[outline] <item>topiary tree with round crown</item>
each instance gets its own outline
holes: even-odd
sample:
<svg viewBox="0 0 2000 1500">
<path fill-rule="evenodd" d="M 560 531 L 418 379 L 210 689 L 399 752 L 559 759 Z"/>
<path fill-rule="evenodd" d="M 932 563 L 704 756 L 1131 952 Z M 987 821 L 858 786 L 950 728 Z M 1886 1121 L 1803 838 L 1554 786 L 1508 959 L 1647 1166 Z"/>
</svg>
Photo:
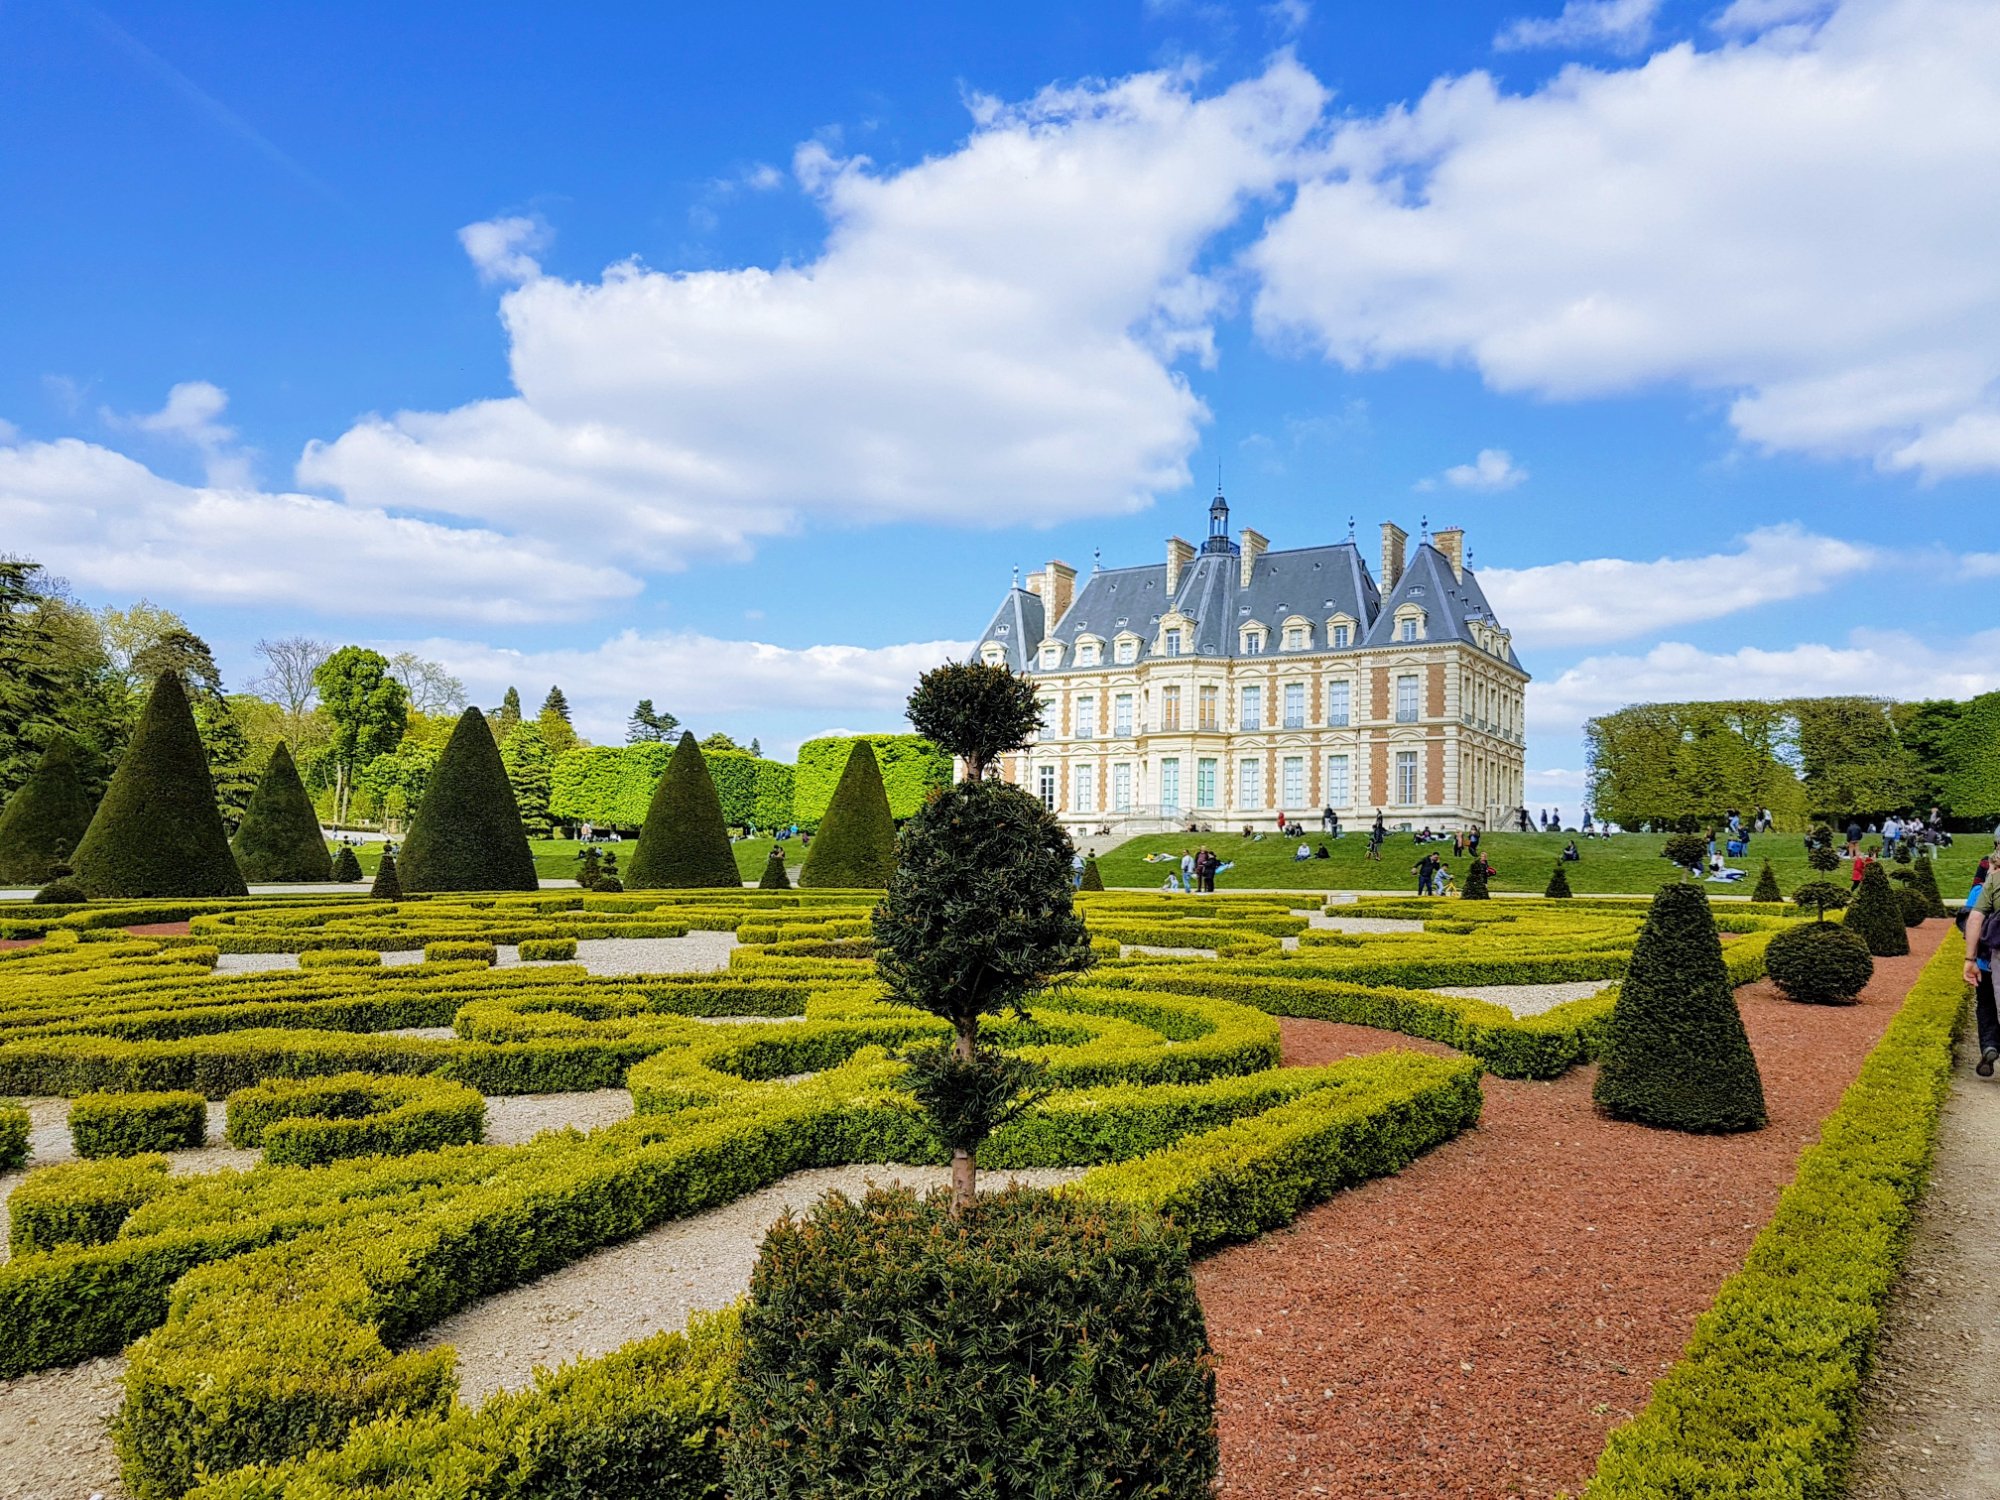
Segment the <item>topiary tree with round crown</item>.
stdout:
<svg viewBox="0 0 2000 1500">
<path fill-rule="evenodd" d="M 468 706 L 454 728 L 432 772 L 403 847 L 399 873 L 401 888 L 413 892 L 446 891 L 537 890 L 539 883 L 517 803 L 492 731 L 478 708 Z"/>
<path fill-rule="evenodd" d="M 93 805 L 77 771 L 75 746 L 67 735 L 51 737 L 36 768 L 0 811 L 0 883 L 38 886 L 56 877 L 58 866 L 68 866 L 72 854 L 90 824 Z"/>
<path fill-rule="evenodd" d="M 76 883 L 92 897 L 243 896 L 248 888 L 231 852 L 199 732 L 179 675 L 169 671 L 159 674 L 125 754 L 72 858 Z"/>
<path fill-rule="evenodd" d="M 923 675 L 908 702 L 907 714 L 915 730 L 964 762 L 966 780 L 981 780 L 999 755 L 1022 747 L 1043 724 L 1037 685 L 1003 665 L 949 663 Z"/>
<path fill-rule="evenodd" d="M 743 882 L 732 851 L 720 801 L 702 753 L 692 733 L 684 731 L 655 789 L 623 884 L 630 890 L 663 889 L 740 888 Z"/>
<path fill-rule="evenodd" d="M 1658 1127 L 1700 1133 L 1742 1132 L 1767 1124 L 1761 1077 L 1737 1007 L 1708 898 L 1699 885 L 1678 881 L 1659 890 L 1637 940 L 1607 1028 L 1593 1097 L 1612 1117 Z"/>
<path fill-rule="evenodd" d="M 1871 954 L 1877 957 L 1906 955 L 1910 951 L 1903 911 L 1882 865 L 1878 861 L 1870 860 L 1865 863 L 1863 878 L 1849 905 L 1844 925 L 1862 939 Z"/>
<path fill-rule="evenodd" d="M 846 765 L 807 853 L 797 882 L 800 888 L 885 889 L 895 868 L 896 829 L 874 750 L 866 739 L 855 740 Z"/>
<path fill-rule="evenodd" d="M 282 742 L 273 751 L 248 804 L 231 846 L 246 880 L 263 883 L 324 882 L 332 880 L 332 861 L 315 811 L 298 774 L 291 752 Z"/>
</svg>

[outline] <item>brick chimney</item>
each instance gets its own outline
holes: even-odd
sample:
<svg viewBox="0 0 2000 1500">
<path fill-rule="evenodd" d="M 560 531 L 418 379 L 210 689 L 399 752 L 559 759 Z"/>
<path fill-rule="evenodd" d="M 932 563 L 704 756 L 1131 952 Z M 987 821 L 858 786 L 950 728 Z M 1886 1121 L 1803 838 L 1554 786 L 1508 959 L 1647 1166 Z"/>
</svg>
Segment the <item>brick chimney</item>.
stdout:
<svg viewBox="0 0 2000 1500">
<path fill-rule="evenodd" d="M 1269 547 L 1268 539 L 1254 529 L 1244 528 L 1240 533 L 1240 557 L 1239 586 L 1248 589 L 1252 579 L 1256 562 Z"/>
<path fill-rule="evenodd" d="M 1462 528 L 1454 527 L 1437 530 L 1433 535 L 1433 545 L 1450 563 L 1456 580 L 1462 581 L 1464 574 L 1464 532 Z"/>
<path fill-rule="evenodd" d="M 1073 602 L 1076 570 L 1061 561 L 1052 560 L 1046 565 L 1042 588 L 1038 591 L 1043 599 L 1046 619 L 1045 631 L 1053 633 Z"/>
<path fill-rule="evenodd" d="M 1167 539 L 1166 584 L 1166 602 L 1170 605 L 1176 596 L 1183 572 L 1196 554 L 1194 546 L 1176 535 Z"/>
<path fill-rule="evenodd" d="M 1405 562 L 1405 550 L 1408 534 L 1401 528 L 1390 522 L 1383 522 L 1381 528 L 1381 566 L 1380 589 L 1385 596 L 1395 588 L 1403 573 Z"/>
</svg>

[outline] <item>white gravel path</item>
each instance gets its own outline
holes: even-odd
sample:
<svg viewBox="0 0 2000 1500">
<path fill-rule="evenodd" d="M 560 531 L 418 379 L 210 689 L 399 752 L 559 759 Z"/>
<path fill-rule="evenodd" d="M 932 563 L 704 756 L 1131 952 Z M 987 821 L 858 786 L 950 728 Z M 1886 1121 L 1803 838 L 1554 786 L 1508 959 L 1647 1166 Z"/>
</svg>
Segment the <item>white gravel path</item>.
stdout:
<svg viewBox="0 0 2000 1500">
<path fill-rule="evenodd" d="M 586 1132 L 630 1118 L 634 1111 L 630 1093 L 623 1088 L 535 1095 L 487 1096 L 485 1141 L 490 1144 L 507 1145 L 521 1144 L 544 1132 L 572 1127 Z"/>
<path fill-rule="evenodd" d="M 1518 1017 L 1542 1014 L 1560 1005 L 1595 995 L 1615 985 L 1615 979 L 1520 985 L 1448 987 L 1438 987 L 1431 992 L 1492 1002 L 1507 1007 Z"/>
<path fill-rule="evenodd" d="M 1309 925 L 1314 929 L 1351 934 L 1420 933 L 1424 931 L 1424 922 L 1419 919 L 1407 919 L 1360 917 L 1330 917 L 1321 912 L 1309 915 Z"/>
<path fill-rule="evenodd" d="M 127 1493 L 119 1482 L 120 1469 L 107 1427 L 123 1396 L 124 1357 L 116 1355 L 0 1381 L 0 1500 L 86 1500 L 92 1496 L 121 1500 Z"/>
<path fill-rule="evenodd" d="M 469 1402 L 530 1384 L 534 1368 L 605 1354 L 637 1338 L 684 1326 L 691 1312 L 723 1307 L 745 1292 L 765 1230 L 787 1207 L 800 1211 L 834 1188 L 857 1194 L 871 1184 L 902 1183 L 922 1190 L 948 1184 L 946 1168 L 874 1165 L 801 1172 L 723 1207 L 663 1226 L 633 1240 L 599 1252 L 523 1287 L 486 1299 L 427 1331 L 419 1347 L 456 1346 L 461 1395 Z M 1009 1180 L 1047 1187 L 1082 1175 L 1078 1169 L 983 1173 L 982 1184 L 996 1189 Z"/>
<path fill-rule="evenodd" d="M 1121 945 L 1121 956 L 1140 954 L 1156 956 L 1213 959 L 1218 955 L 1214 948 L 1170 946 L 1149 944 L 1128 944 Z"/>
<path fill-rule="evenodd" d="M 696 931 L 679 938 L 620 938 L 579 940 L 576 960 L 591 974 L 610 975 L 710 972 L 728 968 L 730 951 L 739 945 L 731 932 Z M 228 974 L 293 970 L 300 968 L 297 954 L 223 954 L 213 972 Z M 424 961 L 421 949 L 383 953 L 384 966 L 404 966 Z M 496 945 L 496 967 L 522 965 L 517 945 Z M 527 966 L 539 966 L 547 961 L 535 961 Z"/>
</svg>

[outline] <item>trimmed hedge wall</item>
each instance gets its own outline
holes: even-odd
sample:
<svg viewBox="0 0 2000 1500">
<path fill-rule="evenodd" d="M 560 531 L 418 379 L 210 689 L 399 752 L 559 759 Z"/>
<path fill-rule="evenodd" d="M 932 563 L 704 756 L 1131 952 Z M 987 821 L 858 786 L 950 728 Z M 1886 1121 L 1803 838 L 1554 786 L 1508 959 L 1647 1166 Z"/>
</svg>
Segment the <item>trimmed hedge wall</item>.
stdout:
<svg viewBox="0 0 2000 1500">
<path fill-rule="evenodd" d="M 25 1108 L 16 1103 L 0 1103 L 0 1170 L 11 1170 L 23 1166 L 30 1155 L 30 1116 Z"/>
<path fill-rule="evenodd" d="M 162 1154 L 146 1154 L 100 1160 L 58 1164 L 35 1171 L 8 1198 L 10 1252 L 16 1257 L 72 1246 L 102 1245 L 113 1239 L 132 1212 L 168 1187 L 168 1161 Z"/>
<path fill-rule="evenodd" d="M 835 736 L 806 741 L 799 749 L 793 793 L 793 817 L 804 827 L 815 830 L 826 812 L 856 741 L 867 740 L 874 752 L 893 818 L 900 820 L 914 815 L 932 791 L 951 784 L 951 757 L 919 735 Z"/>
<path fill-rule="evenodd" d="M 465 962 L 493 965 L 497 962 L 497 947 L 489 942 L 458 940 L 446 940 L 428 943 L 424 949 L 425 961 L 434 963 Z"/>
<path fill-rule="evenodd" d="M 674 748 L 666 743 L 646 742 L 619 747 L 593 746 L 563 752 L 556 758 L 551 784 L 550 811 L 556 818 L 635 830 L 643 824 L 650 801 Z M 794 780 L 793 766 L 739 752 L 705 752 L 726 823 L 769 829 L 791 822 Z"/>
<path fill-rule="evenodd" d="M 76 770 L 74 745 L 68 736 L 58 734 L 50 740 L 35 769 L 0 811 L 0 884 L 41 886 L 55 878 L 55 866 L 67 864 L 92 819 L 93 805 Z"/>
<path fill-rule="evenodd" d="M 484 1098 L 474 1090 L 445 1080 L 348 1073 L 320 1079 L 272 1079 L 233 1093 L 227 1101 L 227 1138 L 234 1147 L 264 1149 L 267 1164 L 312 1166 L 347 1157 L 407 1154 L 482 1141 L 485 1116 Z"/>
<path fill-rule="evenodd" d="M 299 968 L 306 969 L 351 968 L 378 968 L 383 966 L 382 953 L 373 950 L 361 949 L 318 949 L 299 953 Z"/>
<path fill-rule="evenodd" d="M 518 945 L 518 957 L 524 961 L 561 961 L 575 959 L 578 949 L 578 939 L 571 937 L 559 938 L 532 938 L 522 940 Z"/>
<path fill-rule="evenodd" d="M 87 1159 L 130 1156 L 198 1147 L 205 1143 L 206 1101 L 201 1094 L 190 1091 L 85 1094 L 73 1100 L 67 1125 L 77 1154 Z"/>
</svg>

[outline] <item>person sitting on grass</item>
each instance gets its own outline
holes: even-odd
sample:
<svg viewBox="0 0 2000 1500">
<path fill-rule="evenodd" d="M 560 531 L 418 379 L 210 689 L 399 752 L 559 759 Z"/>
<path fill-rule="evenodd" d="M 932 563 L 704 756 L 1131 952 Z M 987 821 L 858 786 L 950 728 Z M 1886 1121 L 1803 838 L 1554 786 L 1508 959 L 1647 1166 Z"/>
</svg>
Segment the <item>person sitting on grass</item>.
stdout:
<svg viewBox="0 0 2000 1500">
<path fill-rule="evenodd" d="M 1573 838 L 1566 843 L 1560 857 L 1564 862 L 1579 862 L 1581 857 L 1578 847 Z"/>
<path fill-rule="evenodd" d="M 1313 857 L 1320 860 L 1330 859 L 1330 852 L 1325 842 L 1321 842 L 1316 848 Z"/>
<path fill-rule="evenodd" d="M 1312 849 L 1309 843 L 1301 841 L 1294 854 L 1294 862 L 1307 861 L 1313 857 Z"/>
</svg>

